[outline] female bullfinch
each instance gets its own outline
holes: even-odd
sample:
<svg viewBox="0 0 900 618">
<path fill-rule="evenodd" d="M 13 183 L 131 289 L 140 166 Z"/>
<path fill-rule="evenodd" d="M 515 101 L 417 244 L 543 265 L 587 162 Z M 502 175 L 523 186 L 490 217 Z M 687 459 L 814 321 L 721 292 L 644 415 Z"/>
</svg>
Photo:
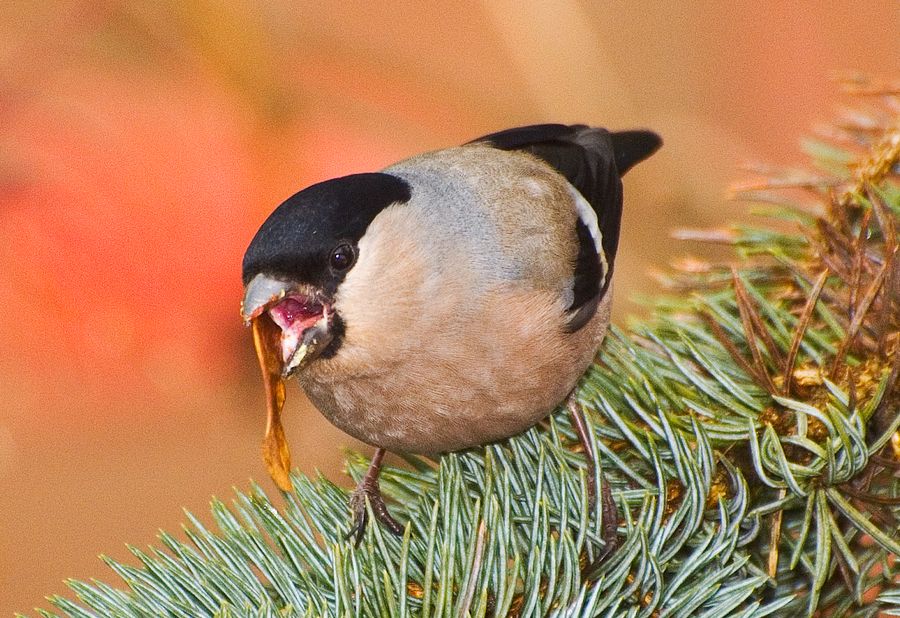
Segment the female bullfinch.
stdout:
<svg viewBox="0 0 900 618">
<path fill-rule="evenodd" d="M 243 260 L 243 319 L 251 324 L 269 399 L 264 455 L 273 478 L 282 489 L 290 489 L 289 454 L 280 421 L 285 379 L 295 376 L 315 406 L 339 429 L 378 448 L 369 471 L 351 498 L 358 540 L 366 524 L 366 498 L 379 518 L 394 533 L 403 529 L 389 514 L 379 492 L 377 478 L 384 450 L 434 455 L 492 442 L 520 433 L 544 418 L 569 396 L 594 357 L 609 324 L 612 282 L 622 211 L 622 174 L 660 148 L 661 138 L 649 131 L 610 132 L 600 128 L 551 124 L 510 129 L 455 147 L 417 155 L 374 173 L 355 174 L 315 184 L 293 195 L 274 210 L 252 239 Z M 615 508 L 607 489 L 603 514 L 615 521 Z M 569 401 L 580 436 L 586 441 L 577 408 Z"/>
</svg>

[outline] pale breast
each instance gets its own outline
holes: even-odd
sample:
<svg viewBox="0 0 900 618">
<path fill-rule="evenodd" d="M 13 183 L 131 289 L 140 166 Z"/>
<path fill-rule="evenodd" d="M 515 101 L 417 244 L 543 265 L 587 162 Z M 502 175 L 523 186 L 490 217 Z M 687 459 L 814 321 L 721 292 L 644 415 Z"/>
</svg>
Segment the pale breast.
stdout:
<svg viewBox="0 0 900 618">
<path fill-rule="evenodd" d="M 496 319 L 453 336 L 449 332 L 425 339 L 414 337 L 416 344 L 401 350 L 389 343 L 390 357 L 376 365 L 335 362 L 331 367 L 318 366 L 300 376 L 301 382 L 314 404 L 338 427 L 363 442 L 401 452 L 440 453 L 482 444 L 520 433 L 549 414 L 574 387 L 591 362 L 608 324 L 609 296 L 605 298 L 591 322 L 576 333 L 568 334 L 549 328 L 534 298 L 513 298 L 498 294 L 494 306 Z M 351 365 L 362 369 L 357 376 L 350 376 Z"/>
</svg>

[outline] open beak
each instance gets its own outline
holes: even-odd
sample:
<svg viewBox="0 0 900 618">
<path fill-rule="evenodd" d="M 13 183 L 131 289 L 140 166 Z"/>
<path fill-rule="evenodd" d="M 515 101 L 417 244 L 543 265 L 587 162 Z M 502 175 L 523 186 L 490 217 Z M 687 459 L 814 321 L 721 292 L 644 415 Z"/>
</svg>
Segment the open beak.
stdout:
<svg viewBox="0 0 900 618">
<path fill-rule="evenodd" d="M 318 291 L 310 287 L 276 279 L 259 274 L 247 286 L 241 308 L 243 320 L 252 326 L 254 343 L 264 382 L 267 406 L 267 420 L 265 437 L 263 443 L 263 456 L 271 477 L 278 487 L 285 491 L 291 491 L 290 468 L 290 455 L 281 420 L 285 396 L 284 380 L 316 358 L 332 340 L 333 310 Z"/>
<path fill-rule="evenodd" d="M 288 378 L 317 357 L 333 339 L 332 329 L 334 314 L 330 303 L 321 292 L 311 286 L 283 281 L 259 273 L 247 286 L 241 310 L 245 323 L 265 322 L 266 317 L 281 330 L 278 347 L 282 364 L 282 377 Z M 271 336 L 264 340 L 271 345 Z"/>
</svg>

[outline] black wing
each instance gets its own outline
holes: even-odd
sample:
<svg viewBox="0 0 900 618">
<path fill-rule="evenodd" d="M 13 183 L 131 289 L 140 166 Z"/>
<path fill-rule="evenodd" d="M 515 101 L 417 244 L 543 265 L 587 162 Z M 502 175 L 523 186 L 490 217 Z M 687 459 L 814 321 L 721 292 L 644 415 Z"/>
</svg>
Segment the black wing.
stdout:
<svg viewBox="0 0 900 618">
<path fill-rule="evenodd" d="M 574 332 L 589 321 L 611 280 L 618 243 L 622 210 L 622 189 L 621 176 L 634 165 L 654 153 L 662 144 L 660 136 L 648 131 L 629 131 L 612 133 L 602 128 L 593 128 L 583 125 L 542 124 L 510 129 L 484 136 L 472 142 L 485 142 L 503 150 L 515 150 L 527 152 L 545 161 L 565 177 L 580 192 L 596 213 L 602 237 L 602 248 L 609 270 L 603 273 L 587 227 L 579 220 L 577 232 L 580 246 L 575 268 L 574 299 L 569 309 L 571 313 L 569 328 Z"/>
</svg>

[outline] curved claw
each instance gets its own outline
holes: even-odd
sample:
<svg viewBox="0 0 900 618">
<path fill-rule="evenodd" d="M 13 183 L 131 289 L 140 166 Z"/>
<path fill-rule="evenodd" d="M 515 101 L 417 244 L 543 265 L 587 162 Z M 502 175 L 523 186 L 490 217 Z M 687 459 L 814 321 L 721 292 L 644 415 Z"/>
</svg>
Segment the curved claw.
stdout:
<svg viewBox="0 0 900 618">
<path fill-rule="evenodd" d="M 368 513 L 365 502 L 365 496 L 361 501 L 357 497 L 357 492 L 354 492 L 350 501 L 351 510 L 353 511 L 353 524 L 349 531 L 344 536 L 344 540 L 348 540 L 353 539 L 354 547 L 359 547 L 363 537 L 368 521 Z"/>
<path fill-rule="evenodd" d="M 380 491 L 378 476 L 384 454 L 384 449 L 378 449 L 375 454 L 368 470 L 350 498 L 350 506 L 353 513 L 353 525 L 345 536 L 345 540 L 354 539 L 354 544 L 358 547 L 362 540 L 369 518 L 368 514 L 367 503 L 375 517 L 380 523 L 392 533 L 398 536 L 402 536 L 405 528 L 391 516 Z"/>
</svg>

